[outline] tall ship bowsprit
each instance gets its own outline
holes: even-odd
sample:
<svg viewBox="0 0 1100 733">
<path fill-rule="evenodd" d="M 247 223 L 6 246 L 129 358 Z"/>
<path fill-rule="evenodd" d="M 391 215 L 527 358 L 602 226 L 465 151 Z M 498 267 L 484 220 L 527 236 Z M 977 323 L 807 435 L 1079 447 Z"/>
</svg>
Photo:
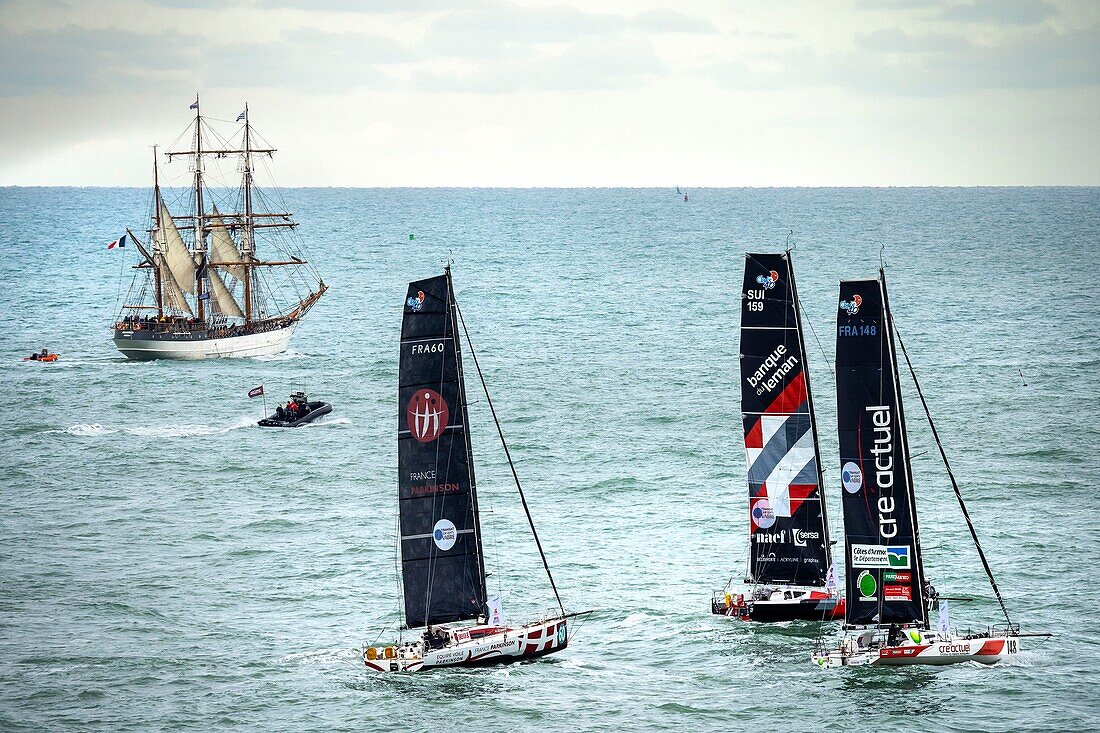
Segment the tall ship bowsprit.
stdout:
<svg viewBox="0 0 1100 733">
<path fill-rule="evenodd" d="M 165 175 L 154 152 L 151 224 L 147 244 L 127 229 L 142 257 L 113 328 L 115 346 L 129 359 L 197 359 L 278 354 L 286 350 L 297 325 L 328 288 L 306 258 L 298 228 L 275 185 L 261 187 L 256 183 L 257 163 L 269 174 L 267 162 L 276 150 L 261 139 L 249 122 L 247 105 L 235 122 L 216 125 L 201 115 L 197 96 L 194 119 L 177 140 L 191 139 L 190 149 L 168 151 L 168 164 L 182 157 L 188 161 L 185 186 L 161 185 Z"/>
<path fill-rule="evenodd" d="M 817 431 L 801 319 L 790 251 L 782 254 L 747 254 L 741 300 L 740 373 L 741 404 L 748 475 L 749 562 L 741 591 L 730 584 L 712 597 L 712 612 L 734 618 L 762 622 L 833 620 L 843 615 L 843 600 L 838 591 L 832 558 Z"/>
</svg>

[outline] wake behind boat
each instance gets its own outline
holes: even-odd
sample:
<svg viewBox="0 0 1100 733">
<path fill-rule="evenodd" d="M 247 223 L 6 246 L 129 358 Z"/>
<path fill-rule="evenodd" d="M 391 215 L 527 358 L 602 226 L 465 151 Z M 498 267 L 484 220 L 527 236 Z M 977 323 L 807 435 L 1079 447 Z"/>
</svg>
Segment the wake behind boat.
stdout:
<svg viewBox="0 0 1100 733">
<path fill-rule="evenodd" d="M 960 633 L 951 627 L 947 599 L 941 598 L 926 577 L 918 527 L 913 477 L 894 339 L 894 325 L 887 294 L 883 269 L 876 280 L 841 281 L 837 331 L 836 366 L 844 527 L 847 546 L 845 560 L 847 603 L 844 618 L 844 634 L 836 647 L 820 643 L 811 658 L 822 667 L 866 665 L 876 666 L 943 665 L 972 661 L 990 665 L 1020 652 L 1020 628 L 1010 618 L 954 478 L 911 363 L 909 369 L 958 500 L 1005 621 L 978 633 Z M 939 611 L 935 630 L 929 625 L 932 611 Z"/>
<path fill-rule="evenodd" d="M 741 298 L 740 369 L 741 404 L 748 472 L 749 564 L 744 580 L 746 587 L 738 592 L 729 585 L 712 596 L 712 613 L 743 620 L 766 622 L 833 620 L 842 616 L 844 601 L 838 592 L 832 559 L 815 418 L 799 307 L 790 250 L 783 254 L 747 254 Z"/>
<path fill-rule="evenodd" d="M 477 491 L 468 427 L 467 403 L 458 326 L 461 320 L 448 267 L 442 276 L 410 283 L 405 302 L 401 340 L 398 399 L 398 465 L 399 546 L 403 592 L 404 631 L 424 629 L 386 645 L 365 647 L 362 658 L 368 669 L 380 672 L 412 672 L 441 667 L 478 666 L 529 660 L 564 650 L 570 642 L 569 620 L 579 615 L 566 613 L 554 582 L 488 392 L 484 391 L 557 604 L 557 609 L 526 623 L 510 624 L 506 621 L 501 596 L 488 597 Z M 471 343 L 470 353 L 484 389 L 485 383 Z"/>
<path fill-rule="evenodd" d="M 256 160 L 271 156 L 276 150 L 261 141 L 249 123 L 247 106 L 236 121 L 244 123 L 225 139 L 201 115 L 196 97 L 194 122 L 189 126 L 192 148 L 167 153 L 169 162 L 182 155 L 189 161 L 187 189 L 162 188 L 155 150 L 150 245 L 146 247 L 130 230 L 112 246 L 131 240 L 142 257 L 113 328 L 113 341 L 120 352 L 130 359 L 194 359 L 269 355 L 284 352 L 299 322 L 328 288 L 302 256 L 302 241 L 277 189 L 257 187 L 254 178 Z M 234 161 L 224 173 L 227 178 L 241 173 L 240 185 L 221 179 L 220 160 Z M 260 257 L 263 246 L 275 253 L 274 259 Z M 239 145 L 231 142 L 239 134 Z"/>
</svg>

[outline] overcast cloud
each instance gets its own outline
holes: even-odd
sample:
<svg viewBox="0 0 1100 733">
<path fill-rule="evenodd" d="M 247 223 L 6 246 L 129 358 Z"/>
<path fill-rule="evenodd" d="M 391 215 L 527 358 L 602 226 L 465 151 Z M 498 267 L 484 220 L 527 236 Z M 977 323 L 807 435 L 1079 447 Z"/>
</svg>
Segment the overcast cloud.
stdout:
<svg viewBox="0 0 1100 733">
<path fill-rule="evenodd" d="M 0 0 L 0 184 L 144 185 L 150 144 L 170 142 L 188 122 L 187 106 L 198 90 L 206 113 L 229 118 L 248 100 L 258 128 L 279 147 L 281 180 L 290 185 L 847 185 L 1100 184 L 1100 3 L 1047 0 L 884 0 L 668 3 L 656 0 L 594 2 L 354 0 L 89 0 L 82 2 Z"/>
</svg>

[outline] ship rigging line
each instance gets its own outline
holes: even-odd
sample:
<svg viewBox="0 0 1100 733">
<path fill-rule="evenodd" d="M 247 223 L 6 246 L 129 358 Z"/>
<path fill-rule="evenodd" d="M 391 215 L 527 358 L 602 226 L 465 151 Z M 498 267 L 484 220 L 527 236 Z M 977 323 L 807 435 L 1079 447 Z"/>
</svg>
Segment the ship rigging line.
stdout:
<svg viewBox="0 0 1100 733">
<path fill-rule="evenodd" d="M 561 613 L 565 614 L 564 607 L 550 569 L 530 511 L 517 472 L 511 459 L 509 450 L 481 369 L 467 328 L 460 307 L 455 299 L 454 304 L 457 312 L 480 380 L 508 462 L 515 481 L 522 505 L 528 520 L 534 539 Z"/>
<path fill-rule="evenodd" d="M 990 583 L 1007 623 L 1012 624 L 1006 605 L 1000 592 L 968 511 L 939 436 L 921 387 L 901 336 L 896 327 L 892 314 L 889 314 L 891 327 L 897 338 L 923 407 L 949 478 L 963 515 Z"/>
</svg>

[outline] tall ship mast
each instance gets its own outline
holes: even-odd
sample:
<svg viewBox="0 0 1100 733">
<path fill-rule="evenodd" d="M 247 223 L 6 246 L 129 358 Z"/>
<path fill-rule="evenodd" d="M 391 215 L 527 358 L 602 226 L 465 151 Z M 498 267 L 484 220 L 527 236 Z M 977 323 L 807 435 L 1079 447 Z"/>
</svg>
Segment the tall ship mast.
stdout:
<svg viewBox="0 0 1100 733">
<path fill-rule="evenodd" d="M 843 602 L 837 590 L 832 560 L 817 429 L 791 253 L 746 255 L 741 304 L 740 363 L 741 407 L 746 451 L 749 559 L 742 592 L 733 592 L 729 586 L 712 599 L 712 612 L 744 620 L 771 622 L 799 620 L 818 621 L 837 619 L 843 614 Z"/>
<path fill-rule="evenodd" d="M 233 124 L 203 118 L 197 96 L 192 106 L 194 118 L 176 142 L 191 138 L 188 149 L 168 149 L 163 168 L 154 148 L 150 225 L 145 231 L 146 242 L 127 229 L 141 257 L 114 326 L 114 344 L 126 356 L 133 359 L 196 359 L 277 354 L 285 351 L 299 322 L 329 288 L 305 257 L 303 240 L 275 185 L 261 187 L 256 183 L 257 164 L 270 174 L 267 163 L 276 151 L 251 126 L 247 104 Z M 187 161 L 186 171 L 180 171 L 179 160 Z"/>
</svg>

